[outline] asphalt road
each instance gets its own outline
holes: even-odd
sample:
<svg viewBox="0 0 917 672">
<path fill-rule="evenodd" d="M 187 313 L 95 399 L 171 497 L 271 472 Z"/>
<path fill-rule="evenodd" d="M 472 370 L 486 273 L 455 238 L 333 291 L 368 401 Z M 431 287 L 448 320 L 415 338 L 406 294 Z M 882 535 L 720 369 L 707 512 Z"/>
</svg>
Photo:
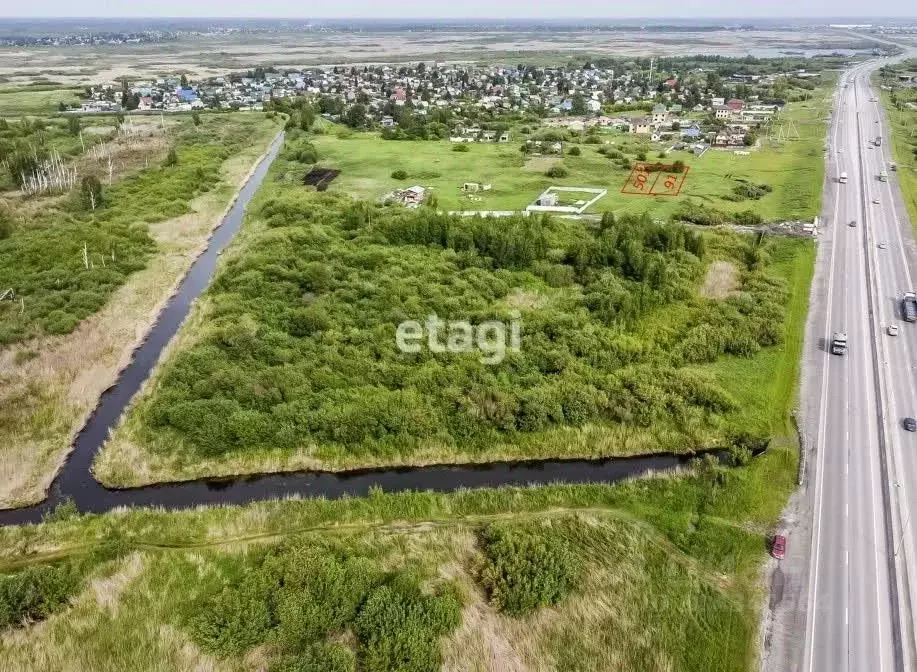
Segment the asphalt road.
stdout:
<svg viewBox="0 0 917 672">
<path fill-rule="evenodd" d="M 900 296 L 915 287 L 915 243 L 893 171 L 886 183 L 877 179 L 881 171 L 889 169 L 888 132 L 879 102 L 874 102 L 868 76 L 884 61 L 872 61 L 848 71 L 841 77 L 828 140 L 828 172 L 819 238 L 819 250 L 811 315 L 810 346 L 819 350 L 806 356 L 806 432 L 814 447 L 809 466 L 812 524 L 806 583 L 802 597 L 806 615 L 800 668 L 806 672 L 914 670 L 913 574 L 917 568 L 910 513 L 917 510 L 917 435 L 903 430 L 902 419 L 917 414 L 917 325 L 902 321 Z M 846 356 L 830 355 L 831 336 L 837 331 L 846 331 L 849 345 Z M 887 335 L 888 324 L 899 325 L 899 336 Z M 837 182 L 841 172 L 847 172 L 847 184 Z M 878 148 L 872 144 L 878 135 L 884 140 Z"/>
</svg>

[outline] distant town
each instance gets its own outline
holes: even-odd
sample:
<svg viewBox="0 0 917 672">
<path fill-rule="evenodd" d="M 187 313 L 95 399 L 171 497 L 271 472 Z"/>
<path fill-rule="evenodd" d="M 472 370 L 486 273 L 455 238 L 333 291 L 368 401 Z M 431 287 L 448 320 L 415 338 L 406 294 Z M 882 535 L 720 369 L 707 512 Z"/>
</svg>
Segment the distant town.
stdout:
<svg viewBox="0 0 917 672">
<path fill-rule="evenodd" d="M 79 105 L 60 110 L 87 114 L 129 111 L 173 113 L 200 110 L 270 111 L 279 100 L 307 97 L 325 119 L 359 128 L 376 128 L 391 136 L 423 127 L 423 135 L 455 142 L 506 142 L 512 139 L 507 129 L 488 129 L 467 120 L 482 122 L 533 116 L 544 120 L 544 124 L 580 131 L 596 125 L 650 137 L 654 141 L 680 136 L 689 140 L 705 138 L 713 145 L 747 145 L 753 129 L 780 111 L 787 100 L 774 96 L 789 88 L 810 87 L 821 74 L 802 69 L 770 74 L 737 73 L 723 78 L 711 69 L 695 68 L 683 73 L 668 73 L 624 72 L 607 67 L 549 68 L 521 65 L 514 67 L 479 67 L 420 63 L 412 66 L 339 67 L 291 71 L 261 69 L 193 82 L 183 75 L 87 88 L 87 100 Z"/>
</svg>

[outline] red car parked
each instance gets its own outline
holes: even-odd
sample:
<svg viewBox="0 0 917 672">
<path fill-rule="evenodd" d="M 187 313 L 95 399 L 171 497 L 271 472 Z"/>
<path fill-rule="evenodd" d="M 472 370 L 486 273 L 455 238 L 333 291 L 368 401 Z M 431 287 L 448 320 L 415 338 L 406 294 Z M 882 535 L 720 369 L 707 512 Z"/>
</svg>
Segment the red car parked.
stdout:
<svg viewBox="0 0 917 672">
<path fill-rule="evenodd" d="M 786 545 L 786 538 L 782 535 L 776 535 L 774 538 L 771 550 L 771 555 L 776 559 L 781 560 L 785 557 Z"/>
</svg>

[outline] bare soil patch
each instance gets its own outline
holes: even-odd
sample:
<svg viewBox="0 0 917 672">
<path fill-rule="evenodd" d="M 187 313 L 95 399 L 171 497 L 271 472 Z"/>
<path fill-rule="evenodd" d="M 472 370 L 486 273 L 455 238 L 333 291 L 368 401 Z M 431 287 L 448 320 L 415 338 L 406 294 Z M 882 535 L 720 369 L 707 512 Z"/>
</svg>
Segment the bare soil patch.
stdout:
<svg viewBox="0 0 917 672">
<path fill-rule="evenodd" d="M 313 167 L 304 177 L 304 184 L 308 186 L 315 186 L 317 191 L 326 191 L 331 182 L 341 173 L 341 170 L 327 168 Z"/>
</svg>

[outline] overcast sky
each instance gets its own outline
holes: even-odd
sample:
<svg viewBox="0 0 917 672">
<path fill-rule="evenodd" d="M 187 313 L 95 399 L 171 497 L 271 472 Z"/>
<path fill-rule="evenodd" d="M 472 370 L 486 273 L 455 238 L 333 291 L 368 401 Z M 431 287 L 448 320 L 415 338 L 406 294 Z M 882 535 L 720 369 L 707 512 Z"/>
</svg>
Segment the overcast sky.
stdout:
<svg viewBox="0 0 917 672">
<path fill-rule="evenodd" d="M 916 16 L 917 4 L 912 0 L 739 0 L 633 0 L 625 2 L 618 0 L 463 0 L 459 2 L 445 2 L 440 0 L 338 0 L 331 2 L 313 2 L 293 0 L 0 0 L 0 17 L 218 17 L 437 18 L 627 18 L 794 17 Z"/>
</svg>

